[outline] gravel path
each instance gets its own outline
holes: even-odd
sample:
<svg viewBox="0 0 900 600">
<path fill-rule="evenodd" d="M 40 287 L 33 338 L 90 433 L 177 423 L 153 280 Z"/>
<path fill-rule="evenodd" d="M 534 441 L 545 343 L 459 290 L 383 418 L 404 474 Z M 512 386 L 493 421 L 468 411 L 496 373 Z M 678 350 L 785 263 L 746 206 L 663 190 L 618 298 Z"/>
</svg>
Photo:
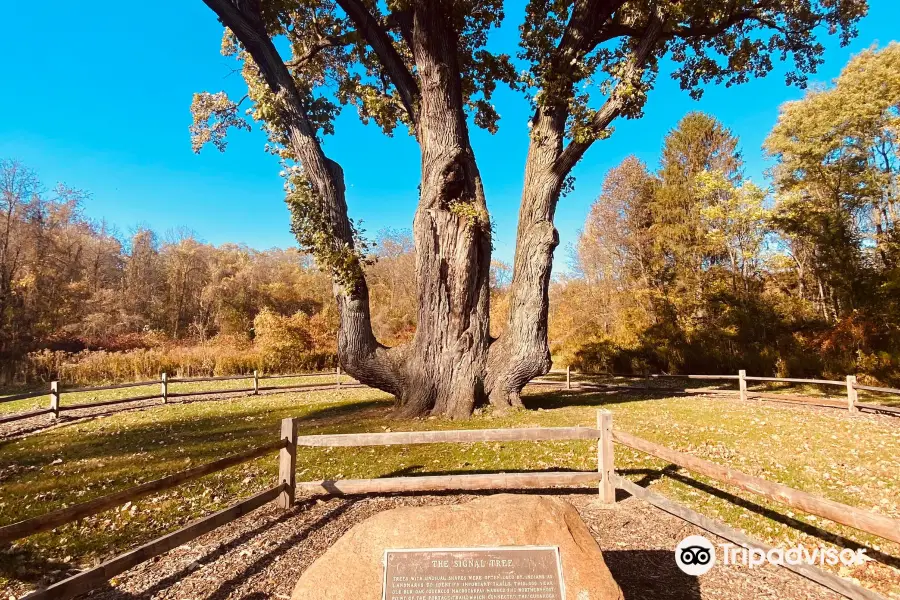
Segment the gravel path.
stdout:
<svg viewBox="0 0 900 600">
<path fill-rule="evenodd" d="M 111 585 L 88 596 L 93 600 L 125 600 L 144 598 L 159 600 L 289 599 L 294 584 L 305 569 L 353 525 L 381 511 L 400 506 L 459 503 L 469 501 L 474 495 L 421 495 L 319 500 L 301 503 L 286 513 L 271 505 L 118 576 Z M 687 577 L 676 568 L 672 550 L 683 537 L 704 532 L 637 499 L 627 497 L 613 509 L 597 507 L 595 493 L 565 494 L 559 496 L 575 504 L 603 551 L 608 566 L 629 600 L 648 598 L 667 600 L 735 599 L 837 600 L 837 595 L 786 570 L 770 566 L 753 569 L 719 565 L 702 578 Z"/>
</svg>

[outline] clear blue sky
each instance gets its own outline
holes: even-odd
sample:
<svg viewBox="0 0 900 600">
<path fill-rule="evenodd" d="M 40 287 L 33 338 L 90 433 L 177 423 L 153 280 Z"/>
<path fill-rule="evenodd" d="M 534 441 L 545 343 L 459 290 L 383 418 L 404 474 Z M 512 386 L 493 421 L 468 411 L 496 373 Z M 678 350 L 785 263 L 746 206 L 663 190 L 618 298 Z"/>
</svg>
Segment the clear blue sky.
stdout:
<svg viewBox="0 0 900 600">
<path fill-rule="evenodd" d="M 233 63 L 219 54 L 222 27 L 201 0 L 160 0 L 149 5 L 124 2 L 17 2 L 4 9 L 4 33 L 0 38 L 0 55 L 5 57 L 0 96 L 0 158 L 17 158 L 36 170 L 49 187 L 57 181 L 92 193 L 85 212 L 94 219 L 104 218 L 125 233 L 139 223 L 161 232 L 185 225 L 210 243 L 239 242 L 258 248 L 293 246 L 276 158 L 263 153 L 263 133 L 233 132 L 224 155 L 209 146 L 199 157 L 191 152 L 188 130 L 192 92 L 226 90 L 241 98 L 244 92 L 240 76 L 231 74 Z M 761 183 L 766 162 L 759 148 L 776 119 L 780 103 L 800 97 L 803 91 L 785 86 L 781 68 L 767 78 L 734 88 L 709 88 L 701 101 L 692 101 L 663 71 L 641 121 L 618 121 L 613 138 L 596 143 L 576 170 L 576 190 L 561 201 L 556 218 L 562 244 L 557 253 L 556 268 L 566 268 L 566 247 L 574 241 L 607 170 L 631 153 L 656 166 L 662 138 L 688 110 L 703 110 L 716 116 L 741 137 L 749 176 Z M 415 205 L 419 171 L 417 146 L 404 131 L 388 139 L 375 128 L 361 126 L 351 108 L 338 119 L 337 135 L 326 137 L 326 151 L 345 167 L 350 213 L 372 234 L 383 227 L 410 228 Z M 511 262 L 527 139 L 528 106 L 520 95 L 501 90 L 494 101 L 502 117 L 497 136 L 473 128 L 473 142 L 496 227 L 495 254 Z M 813 81 L 829 82 L 853 54 L 877 42 L 881 46 L 900 37 L 900 7 L 895 0 L 872 0 L 870 14 L 859 25 L 860 34 L 850 47 L 841 48 L 833 37 L 826 40 L 825 62 Z M 492 38 L 495 47 L 515 54 L 523 2 L 507 2 L 505 26 Z"/>
</svg>

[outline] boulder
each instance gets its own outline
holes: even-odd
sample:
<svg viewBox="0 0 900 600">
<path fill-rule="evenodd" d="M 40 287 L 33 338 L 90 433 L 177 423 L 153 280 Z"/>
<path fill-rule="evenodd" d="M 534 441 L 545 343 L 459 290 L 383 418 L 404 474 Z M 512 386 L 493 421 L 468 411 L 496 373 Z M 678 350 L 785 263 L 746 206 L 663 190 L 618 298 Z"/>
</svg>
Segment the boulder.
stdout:
<svg viewBox="0 0 900 600">
<path fill-rule="evenodd" d="M 606 566 L 601 551 L 574 507 L 563 500 L 546 496 L 500 494 L 477 499 L 465 504 L 398 508 L 382 512 L 354 526 L 304 572 L 295 587 L 291 600 L 381 600 L 383 584 L 383 558 L 385 549 L 412 548 L 452 548 L 510 546 L 558 546 L 567 600 L 622 600 L 622 593 Z"/>
</svg>

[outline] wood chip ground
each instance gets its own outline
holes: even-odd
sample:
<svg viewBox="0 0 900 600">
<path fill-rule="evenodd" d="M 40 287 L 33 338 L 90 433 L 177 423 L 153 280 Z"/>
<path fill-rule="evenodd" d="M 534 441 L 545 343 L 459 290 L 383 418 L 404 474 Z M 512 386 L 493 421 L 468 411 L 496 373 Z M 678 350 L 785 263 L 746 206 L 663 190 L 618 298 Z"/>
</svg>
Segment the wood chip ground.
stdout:
<svg viewBox="0 0 900 600">
<path fill-rule="evenodd" d="M 286 512 L 271 505 L 122 574 L 108 586 L 87 596 L 96 600 L 124 600 L 142 598 L 161 600 L 240 600 L 289 599 L 293 586 L 304 570 L 352 526 L 381 511 L 400 506 L 460 503 L 473 499 L 473 495 L 419 495 L 304 501 Z M 837 600 L 837 595 L 782 568 L 770 566 L 755 568 L 719 565 L 701 578 L 686 576 L 675 566 L 673 548 L 686 536 L 705 532 L 636 499 L 627 497 L 610 510 L 596 505 L 596 493 L 566 493 L 558 495 L 576 506 L 603 551 L 605 560 L 627 599 L 693 600 L 698 599 L 756 599 Z M 713 543 L 723 542 L 707 534 Z"/>
</svg>

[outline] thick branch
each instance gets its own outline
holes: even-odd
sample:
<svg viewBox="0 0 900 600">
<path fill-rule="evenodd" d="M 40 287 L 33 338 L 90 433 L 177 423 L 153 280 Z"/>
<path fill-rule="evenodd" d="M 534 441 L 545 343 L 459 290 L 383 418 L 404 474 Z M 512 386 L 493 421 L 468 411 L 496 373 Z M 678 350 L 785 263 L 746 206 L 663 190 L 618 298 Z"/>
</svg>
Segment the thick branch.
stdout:
<svg viewBox="0 0 900 600">
<path fill-rule="evenodd" d="M 410 120 L 415 124 L 418 119 L 418 111 L 419 91 L 416 81 L 404 62 L 402 58 L 394 47 L 391 38 L 378 22 L 359 0 L 337 0 L 339 4 L 351 19 L 376 54 L 397 89 Z"/>
<path fill-rule="evenodd" d="M 565 63 L 570 62 L 572 58 L 582 57 L 595 47 L 594 41 L 595 37 L 594 32 L 599 31 L 611 16 L 624 4 L 624 0 L 581 0 L 576 3 L 568 24 L 557 48 L 556 55 L 559 61 Z"/>
<path fill-rule="evenodd" d="M 347 213 L 343 175 L 340 166 L 326 157 L 305 112 L 305 108 L 292 76 L 279 55 L 260 18 L 258 6 L 253 0 L 203 0 L 241 42 L 260 71 L 276 99 L 281 119 L 296 159 L 300 162 L 316 196 L 326 211 L 337 244 L 353 248 L 352 228 Z M 335 278 L 335 295 L 340 311 L 341 320 L 338 338 L 339 357 L 346 370 L 360 380 L 394 394 L 401 392 L 402 384 L 395 361 L 375 339 L 371 326 L 368 291 L 364 276 L 360 274 L 352 285 L 344 286 Z"/>
<path fill-rule="evenodd" d="M 325 155 L 315 135 L 315 131 L 306 114 L 302 100 L 287 66 L 283 63 L 259 16 L 248 4 L 226 0 L 203 0 L 217 14 L 225 25 L 230 28 L 245 47 L 278 100 L 279 107 L 288 129 L 288 136 L 295 154 L 316 191 L 329 208 L 335 236 L 342 242 L 353 245 L 352 232 L 346 212 L 346 206 L 336 206 L 335 202 L 339 194 L 340 183 L 336 182 L 331 162 Z"/>
<path fill-rule="evenodd" d="M 561 39 L 551 59 L 550 76 L 556 81 L 571 85 L 571 75 L 575 65 L 597 46 L 596 34 L 615 12 L 624 4 L 625 0 L 576 0 L 568 23 Z"/>
<path fill-rule="evenodd" d="M 618 117 L 625 105 L 627 98 L 622 90 L 640 79 L 646 62 L 662 37 L 664 22 L 663 16 L 658 9 L 652 15 L 637 46 L 630 54 L 623 75 L 604 104 L 594 115 L 591 122 L 591 129 L 594 135 L 589 139 L 571 142 L 562 153 L 556 163 L 554 169 L 559 176 L 565 177 L 602 132 Z"/>
<path fill-rule="evenodd" d="M 763 16 L 763 12 L 770 7 L 771 2 L 761 2 L 750 9 L 733 9 L 720 19 L 691 25 L 678 26 L 674 23 L 664 28 L 660 40 L 683 39 L 702 37 L 713 37 L 722 34 L 732 27 L 746 21 L 755 21 L 786 34 L 791 32 L 773 21 Z M 596 45 L 620 37 L 642 37 L 644 31 L 641 27 L 629 24 L 619 23 L 611 23 L 597 32 Z"/>
</svg>

